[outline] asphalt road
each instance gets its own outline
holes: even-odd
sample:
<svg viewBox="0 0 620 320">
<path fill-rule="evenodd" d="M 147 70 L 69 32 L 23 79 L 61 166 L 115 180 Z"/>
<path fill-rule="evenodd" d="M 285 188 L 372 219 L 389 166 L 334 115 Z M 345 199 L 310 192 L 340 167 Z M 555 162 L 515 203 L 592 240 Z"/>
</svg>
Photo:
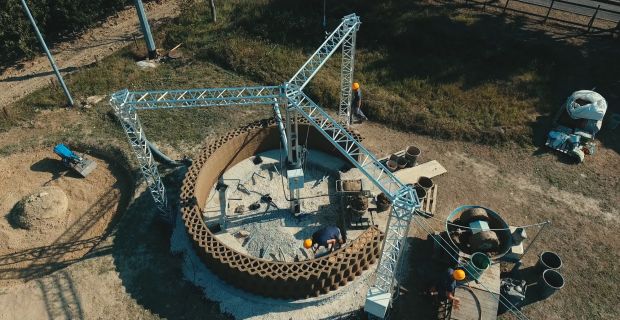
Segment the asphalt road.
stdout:
<svg viewBox="0 0 620 320">
<path fill-rule="evenodd" d="M 601 9 L 597 15 L 597 18 L 603 19 L 616 22 L 620 21 L 620 1 L 616 4 L 609 4 L 591 0 L 565 0 L 563 1 L 578 3 L 578 4 L 587 5 L 596 8 L 600 3 Z M 570 12 L 581 14 L 588 16 L 592 16 L 597 9 L 592 9 L 564 3 L 555 2 L 553 8 Z M 548 7 L 551 4 L 552 0 L 519 0 L 523 2 L 534 4 Z M 610 10 L 618 13 L 608 12 L 602 10 Z"/>
</svg>

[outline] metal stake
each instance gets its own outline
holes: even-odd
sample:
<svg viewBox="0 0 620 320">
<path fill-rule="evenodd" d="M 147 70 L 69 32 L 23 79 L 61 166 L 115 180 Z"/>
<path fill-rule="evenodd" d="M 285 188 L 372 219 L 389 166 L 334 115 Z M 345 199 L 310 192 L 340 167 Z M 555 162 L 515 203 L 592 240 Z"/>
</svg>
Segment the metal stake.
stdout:
<svg viewBox="0 0 620 320">
<path fill-rule="evenodd" d="M 556 0 L 552 0 L 549 7 L 546 15 L 544 19 L 543 23 L 547 23 L 546 22 L 549 16 L 551 11 L 552 11 L 553 5 L 555 1 Z"/>
<path fill-rule="evenodd" d="M 601 6 L 599 5 L 598 5 L 596 10 L 591 19 L 588 25 L 588 27 L 587 32 L 589 33 L 592 27 L 598 13 Z"/>
<path fill-rule="evenodd" d="M 157 56 L 156 52 L 156 48 L 151 32 L 149 24 L 144 8 L 143 4 L 141 0 L 135 0 L 135 4 L 142 31 L 143 32 L 147 47 L 149 59 L 153 59 Z"/>
<path fill-rule="evenodd" d="M 22 5 L 26 14 L 32 25 L 38 39 L 45 52 L 54 72 L 56 75 L 67 98 L 69 107 L 74 107 L 74 102 L 68 89 L 57 67 L 56 63 L 47 46 L 43 38 L 31 13 L 25 0 L 21 0 Z"/>
</svg>

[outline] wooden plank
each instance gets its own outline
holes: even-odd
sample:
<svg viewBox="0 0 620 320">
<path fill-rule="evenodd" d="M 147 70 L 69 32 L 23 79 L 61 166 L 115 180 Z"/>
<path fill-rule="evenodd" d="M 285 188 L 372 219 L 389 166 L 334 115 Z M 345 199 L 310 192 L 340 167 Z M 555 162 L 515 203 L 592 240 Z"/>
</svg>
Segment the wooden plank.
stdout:
<svg viewBox="0 0 620 320">
<path fill-rule="evenodd" d="M 424 176 L 431 178 L 442 174 L 448 172 L 437 160 L 433 160 L 410 168 L 405 168 L 394 172 L 394 175 L 405 184 L 411 183 L 414 184 L 418 181 L 419 177 Z"/>
<path fill-rule="evenodd" d="M 451 315 L 450 319 L 459 320 L 493 320 L 497 319 L 497 313 L 499 302 L 499 295 L 497 294 L 475 288 L 470 288 L 461 286 L 456 288 L 454 296 L 460 299 L 460 308 L 458 309 L 453 307 L 451 311 Z"/>
<path fill-rule="evenodd" d="M 430 212 L 434 214 L 436 209 L 437 199 L 437 192 L 438 186 L 436 185 L 434 185 L 434 189 L 432 193 L 433 202 L 432 205 L 431 210 Z"/>
<path fill-rule="evenodd" d="M 494 263 L 486 270 L 482 273 L 478 281 L 469 281 L 468 284 L 473 288 L 485 291 L 489 291 L 496 294 L 500 294 L 500 275 L 501 271 L 500 267 L 500 263 Z"/>
</svg>

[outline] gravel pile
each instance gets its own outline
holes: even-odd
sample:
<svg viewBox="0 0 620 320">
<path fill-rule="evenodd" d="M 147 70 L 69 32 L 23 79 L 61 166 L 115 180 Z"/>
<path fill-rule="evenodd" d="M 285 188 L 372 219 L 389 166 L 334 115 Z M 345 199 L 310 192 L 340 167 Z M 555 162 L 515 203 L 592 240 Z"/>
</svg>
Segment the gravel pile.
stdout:
<svg viewBox="0 0 620 320">
<path fill-rule="evenodd" d="M 249 254 L 258 257 L 280 261 L 293 261 L 296 257 L 301 260 L 305 259 L 304 250 L 302 243 L 303 239 L 310 237 L 316 228 L 305 228 L 301 230 L 294 235 L 282 229 L 287 225 L 297 224 L 296 219 L 292 217 L 291 213 L 286 210 L 278 210 L 268 215 L 267 221 L 248 224 L 241 228 L 249 232 L 249 236 L 246 245 Z"/>
</svg>

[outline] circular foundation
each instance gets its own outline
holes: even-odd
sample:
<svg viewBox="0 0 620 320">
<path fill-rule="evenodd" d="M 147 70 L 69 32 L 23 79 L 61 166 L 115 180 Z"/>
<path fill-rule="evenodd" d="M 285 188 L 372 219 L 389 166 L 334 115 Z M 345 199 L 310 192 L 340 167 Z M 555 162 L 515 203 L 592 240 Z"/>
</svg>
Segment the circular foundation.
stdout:
<svg viewBox="0 0 620 320">
<path fill-rule="evenodd" d="M 181 195 L 181 205 L 182 217 L 197 253 L 205 264 L 222 279 L 239 288 L 252 293 L 275 298 L 294 299 L 313 297 L 326 293 L 350 282 L 376 262 L 379 256 L 383 235 L 376 227 L 370 227 L 343 247 L 328 255 L 317 258 L 294 262 L 273 261 L 242 253 L 219 240 L 208 227 L 203 218 L 204 205 L 213 187 L 221 175 L 241 161 L 263 152 L 280 148 L 279 131 L 273 121 L 260 121 L 241 128 L 237 129 L 208 145 L 190 167 L 184 180 Z M 333 145 L 312 127 L 306 124 L 299 124 L 299 137 L 307 137 L 307 147 L 345 160 Z"/>
</svg>

